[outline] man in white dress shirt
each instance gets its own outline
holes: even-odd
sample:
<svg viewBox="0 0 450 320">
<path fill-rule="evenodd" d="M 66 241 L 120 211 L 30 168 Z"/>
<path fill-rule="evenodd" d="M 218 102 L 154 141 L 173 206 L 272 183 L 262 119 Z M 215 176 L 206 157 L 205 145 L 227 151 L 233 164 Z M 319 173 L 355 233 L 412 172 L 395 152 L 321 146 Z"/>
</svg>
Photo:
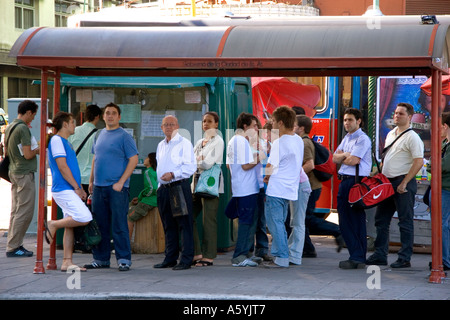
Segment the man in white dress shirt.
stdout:
<svg viewBox="0 0 450 320">
<path fill-rule="evenodd" d="M 194 255 L 193 226 L 192 195 L 189 180 L 198 167 L 194 155 L 192 143 L 188 140 L 184 138 L 178 133 L 179 125 L 176 117 L 169 115 L 163 119 L 161 127 L 165 135 L 165 139 L 158 144 L 156 155 L 158 165 L 157 170 L 157 175 L 159 186 L 157 193 L 157 203 L 165 234 L 165 258 L 162 263 L 154 265 L 155 268 L 167 268 L 171 267 L 175 270 L 182 270 L 190 268 Z M 184 201 L 186 205 L 179 215 L 175 214 L 173 206 L 175 201 L 171 198 L 176 194 L 178 200 Z M 181 228 L 181 256 L 180 261 L 177 265 L 180 250 L 179 245 L 179 231 Z M 181 187 L 181 189 L 178 194 L 176 189 Z"/>
<path fill-rule="evenodd" d="M 348 200 L 350 189 L 356 184 L 356 180 L 360 181 L 364 177 L 369 176 L 372 164 L 371 149 L 371 139 L 361 130 L 363 115 L 359 109 L 347 108 L 344 112 L 343 120 L 345 129 L 347 133 L 333 155 L 333 162 L 341 165 L 337 175 L 340 181 L 337 197 L 337 208 L 339 219 L 340 230 L 348 249 L 350 259 L 339 262 L 340 269 L 355 269 L 364 268 L 365 264 L 367 248 L 366 215 L 364 210 L 351 207 Z M 356 174 L 360 177 L 355 178 Z"/>
</svg>

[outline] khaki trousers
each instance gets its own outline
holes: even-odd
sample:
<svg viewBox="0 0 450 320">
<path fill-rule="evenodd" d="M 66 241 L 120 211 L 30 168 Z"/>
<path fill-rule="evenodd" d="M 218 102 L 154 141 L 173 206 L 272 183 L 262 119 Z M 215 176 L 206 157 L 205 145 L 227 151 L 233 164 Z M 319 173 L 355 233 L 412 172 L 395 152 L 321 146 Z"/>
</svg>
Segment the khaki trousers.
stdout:
<svg viewBox="0 0 450 320">
<path fill-rule="evenodd" d="M 9 174 L 11 181 L 11 199 L 12 203 L 11 210 L 10 222 L 7 239 L 7 246 L 6 250 L 9 252 L 14 250 L 23 245 L 23 240 L 27 230 L 33 218 L 35 201 L 35 182 L 34 173 L 32 172 L 25 175 L 17 175 L 10 172 Z"/>
</svg>

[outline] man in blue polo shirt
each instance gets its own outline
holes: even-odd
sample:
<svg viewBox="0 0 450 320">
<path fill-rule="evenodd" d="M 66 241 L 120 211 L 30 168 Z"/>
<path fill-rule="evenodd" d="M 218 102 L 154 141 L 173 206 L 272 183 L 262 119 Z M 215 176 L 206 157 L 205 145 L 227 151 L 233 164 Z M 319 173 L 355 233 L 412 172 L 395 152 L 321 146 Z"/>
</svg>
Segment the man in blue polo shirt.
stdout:
<svg viewBox="0 0 450 320">
<path fill-rule="evenodd" d="M 65 227 L 63 245 L 64 243 L 64 253 L 63 262 L 61 266 L 61 271 L 66 271 L 74 266 L 72 261 L 74 240 L 74 228 L 87 225 L 92 219 L 91 213 L 83 201 L 86 199 L 86 193 L 81 187 L 81 176 L 75 152 L 68 140 L 69 136 L 73 134 L 75 129 L 75 121 L 72 114 L 64 112 L 58 112 L 53 119 L 52 124 L 58 132 L 51 139 L 48 146 L 48 154 L 49 164 L 52 174 L 52 196 L 58 205 L 62 210 L 64 217 L 61 219 L 48 221 L 46 225 L 45 237 L 46 241 L 50 244 L 54 237 L 56 230 Z M 80 271 L 87 271 L 83 268 L 79 268 Z"/>
<path fill-rule="evenodd" d="M 365 211 L 361 209 L 354 209 L 349 205 L 348 198 L 351 187 L 355 184 L 356 169 L 359 165 L 359 177 L 358 182 L 364 177 L 370 174 L 372 164 L 371 159 L 371 141 L 367 135 L 361 130 L 362 118 L 362 112 L 357 109 L 349 108 L 344 111 L 344 127 L 347 132 L 347 134 L 337 148 L 333 156 L 333 162 L 341 165 L 338 173 L 338 177 L 341 181 L 338 192 L 337 199 L 337 207 L 339 218 L 339 226 L 350 255 L 349 259 L 339 263 L 339 267 L 343 269 L 351 269 L 364 268 L 365 264 L 367 247 L 366 230 L 366 222 Z"/>
<path fill-rule="evenodd" d="M 129 200 L 129 185 L 130 177 L 138 162 L 138 152 L 134 138 L 119 126 L 121 108 L 113 103 L 105 106 L 103 118 L 107 129 L 101 131 L 95 141 L 92 149 L 94 156 L 89 184 L 89 193 L 93 193 L 92 210 L 102 236 L 102 240 L 93 250 L 94 261 L 84 266 L 89 269 L 102 268 L 108 268 L 110 264 L 110 234 L 112 233 L 116 258 L 119 265 L 119 271 L 128 271 L 131 265 L 131 251 L 127 220 Z"/>
</svg>

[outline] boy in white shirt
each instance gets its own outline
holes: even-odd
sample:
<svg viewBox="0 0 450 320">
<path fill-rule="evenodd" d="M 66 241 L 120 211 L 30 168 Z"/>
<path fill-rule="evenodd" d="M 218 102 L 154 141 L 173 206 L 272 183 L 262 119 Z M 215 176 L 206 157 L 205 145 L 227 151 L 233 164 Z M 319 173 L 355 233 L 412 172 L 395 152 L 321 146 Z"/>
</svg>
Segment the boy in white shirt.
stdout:
<svg viewBox="0 0 450 320">
<path fill-rule="evenodd" d="M 272 235 L 272 242 L 271 253 L 275 258 L 272 266 L 283 267 L 289 267 L 289 250 L 285 222 L 287 216 L 289 201 L 296 201 L 298 198 L 298 191 L 300 175 L 302 168 L 304 146 L 301 138 L 293 132 L 296 115 L 294 111 L 290 108 L 285 106 L 280 106 L 273 113 L 273 128 L 279 130 L 279 138 L 273 142 L 266 170 L 266 175 L 263 182 L 268 183 L 266 194 L 265 212 L 267 225 Z"/>
<path fill-rule="evenodd" d="M 253 156 L 251 147 L 246 137 L 250 133 L 245 131 L 258 129 L 256 123 L 251 114 L 247 113 L 241 113 L 237 120 L 237 128 L 236 135 L 228 142 L 226 163 L 231 173 L 232 197 L 226 209 L 232 208 L 232 211 L 236 212 L 239 219 L 238 236 L 235 249 L 232 260 L 232 265 L 241 267 L 250 266 L 257 266 L 257 263 L 247 257 L 250 249 L 253 242 L 256 228 L 257 217 L 255 213 L 259 191 L 258 175 L 257 166 L 259 160 L 257 156 Z"/>
</svg>

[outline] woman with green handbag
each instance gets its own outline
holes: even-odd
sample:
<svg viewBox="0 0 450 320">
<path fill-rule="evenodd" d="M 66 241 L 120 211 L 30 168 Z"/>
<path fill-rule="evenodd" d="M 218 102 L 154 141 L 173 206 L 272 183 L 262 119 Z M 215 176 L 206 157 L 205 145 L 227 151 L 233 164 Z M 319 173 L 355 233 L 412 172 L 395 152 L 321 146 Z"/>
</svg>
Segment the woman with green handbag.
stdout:
<svg viewBox="0 0 450 320">
<path fill-rule="evenodd" d="M 197 162 L 197 170 L 193 180 L 193 201 L 194 223 L 194 255 L 193 264 L 198 267 L 212 266 L 214 258 L 217 256 L 217 214 L 219 203 L 219 193 L 223 193 L 223 179 L 220 167 L 223 161 L 224 142 L 218 131 L 219 116 L 214 112 L 207 112 L 203 115 L 202 122 L 202 128 L 204 132 L 204 137 L 197 142 L 194 148 L 194 152 Z M 201 243 L 200 243 L 196 220 L 203 209 L 203 217 L 202 221 L 203 229 L 203 238 Z"/>
</svg>

